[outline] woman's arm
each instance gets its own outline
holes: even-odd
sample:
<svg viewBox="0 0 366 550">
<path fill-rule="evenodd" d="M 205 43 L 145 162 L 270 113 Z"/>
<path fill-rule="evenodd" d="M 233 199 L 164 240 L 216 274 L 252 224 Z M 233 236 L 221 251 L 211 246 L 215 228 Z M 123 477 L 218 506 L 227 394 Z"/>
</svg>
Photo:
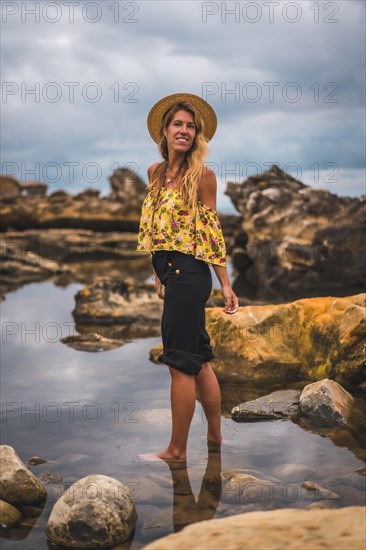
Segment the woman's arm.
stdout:
<svg viewBox="0 0 366 550">
<path fill-rule="evenodd" d="M 225 305 L 224 312 L 228 314 L 232 314 L 237 312 L 239 308 L 238 299 L 231 287 L 231 284 L 226 267 L 214 264 L 211 264 L 220 283 L 223 298 Z M 198 190 L 198 196 L 202 203 L 216 211 L 217 180 L 214 172 L 208 167 L 204 167 Z"/>
</svg>

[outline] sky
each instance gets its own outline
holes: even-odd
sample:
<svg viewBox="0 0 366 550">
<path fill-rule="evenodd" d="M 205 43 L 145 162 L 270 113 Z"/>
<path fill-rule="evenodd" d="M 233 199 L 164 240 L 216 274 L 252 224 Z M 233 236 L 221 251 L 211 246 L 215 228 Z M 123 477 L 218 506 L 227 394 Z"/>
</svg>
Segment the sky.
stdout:
<svg viewBox="0 0 366 550">
<path fill-rule="evenodd" d="M 273 162 L 311 187 L 322 188 L 343 196 L 359 196 L 365 193 L 365 4 L 364 0 L 318 1 L 264 1 L 204 2 L 195 0 L 71 1 L 1 2 L 1 116 L 1 174 L 13 174 L 19 181 L 38 180 L 48 183 L 50 193 L 61 188 L 73 194 L 88 188 L 99 189 L 103 197 L 110 192 L 109 177 L 115 168 L 127 166 L 134 170 L 147 182 L 146 170 L 149 165 L 160 160 L 159 153 L 147 130 L 146 119 L 151 106 L 162 97 L 177 92 L 194 93 L 207 100 L 217 112 L 218 129 L 209 146 L 208 164 L 215 171 L 218 184 L 217 209 L 222 212 L 236 212 L 225 190 L 228 181 L 241 182 L 249 176 L 265 171 Z"/>
</svg>

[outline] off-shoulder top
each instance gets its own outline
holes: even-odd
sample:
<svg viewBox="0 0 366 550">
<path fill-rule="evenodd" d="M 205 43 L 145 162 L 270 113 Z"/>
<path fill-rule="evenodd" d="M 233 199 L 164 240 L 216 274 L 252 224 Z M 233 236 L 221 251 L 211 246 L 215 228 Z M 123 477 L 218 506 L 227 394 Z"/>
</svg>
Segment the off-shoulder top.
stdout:
<svg viewBox="0 0 366 550">
<path fill-rule="evenodd" d="M 226 248 L 218 212 L 199 201 L 195 212 L 183 203 L 179 189 L 161 187 L 158 200 L 155 206 L 152 190 L 149 191 L 144 200 L 142 206 L 138 237 L 137 251 L 144 251 L 148 252 L 160 250 L 176 250 L 188 254 L 192 254 L 197 259 L 202 260 L 209 264 L 216 264 L 226 267 Z"/>
</svg>

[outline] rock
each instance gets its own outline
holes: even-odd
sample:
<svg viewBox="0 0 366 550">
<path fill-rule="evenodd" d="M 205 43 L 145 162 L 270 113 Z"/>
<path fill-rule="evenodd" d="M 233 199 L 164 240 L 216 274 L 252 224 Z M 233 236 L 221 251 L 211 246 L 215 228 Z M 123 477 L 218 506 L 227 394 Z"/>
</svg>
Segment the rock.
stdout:
<svg viewBox="0 0 366 550">
<path fill-rule="evenodd" d="M 319 484 L 312 481 L 304 481 L 301 485 L 304 489 L 316 495 L 316 501 L 323 500 L 339 500 L 340 496 L 336 493 L 320 486 Z"/>
<path fill-rule="evenodd" d="M 130 266 L 131 270 L 136 266 L 138 256 L 135 252 L 137 238 L 136 233 L 111 231 L 94 231 L 90 229 L 77 229 L 57 228 L 39 229 L 26 229 L 22 231 L 7 231 L 2 236 L 2 241 L 15 248 L 24 255 L 28 251 L 33 252 L 39 256 L 56 263 L 68 263 L 73 265 L 79 261 L 89 261 L 88 269 L 93 268 L 93 263 L 97 264 L 102 261 L 113 260 L 118 264 L 125 260 L 126 268 Z"/>
<path fill-rule="evenodd" d="M 335 380 L 344 386 L 350 388 L 364 383 L 364 350 L 366 343 L 366 293 L 344 298 L 325 297 L 304 299 L 286 304 L 240 307 L 238 312 L 232 316 L 226 315 L 221 308 L 206 308 L 206 327 L 211 339 L 215 357 L 212 362 L 212 366 L 221 380 L 238 379 L 254 383 L 262 380 L 265 384 L 301 381 L 315 381 L 327 378 Z"/>
<path fill-rule="evenodd" d="M 102 475 L 90 475 L 73 484 L 56 503 L 53 508 L 47 524 L 46 535 L 48 539 L 57 544 L 75 548 L 86 547 L 110 546 L 115 545 L 127 539 L 134 529 L 137 517 L 134 504 L 127 487 L 115 479 Z"/>
<path fill-rule="evenodd" d="M 121 340 L 106 338 L 99 334 L 90 332 L 91 333 L 76 335 L 68 336 L 60 339 L 61 342 L 72 348 L 76 350 L 82 351 L 93 352 L 106 351 L 117 348 L 123 345 L 125 342 Z"/>
<path fill-rule="evenodd" d="M 25 540 L 36 524 L 38 529 L 42 527 L 44 519 L 40 517 L 45 507 L 46 500 L 44 500 L 32 505 L 17 504 L 16 507 L 22 517 L 22 521 L 9 529 L 1 530 L 1 537 L 6 539 L 15 540 Z M 24 544 L 19 547 L 23 549 L 29 548 L 31 547 L 26 544 Z M 33 545 L 31 550 L 35 547 Z"/>
<path fill-rule="evenodd" d="M 12 527 L 17 524 L 22 520 L 22 516 L 20 512 L 16 508 L 10 504 L 0 499 L 0 526 L 3 528 L 8 528 Z"/>
<path fill-rule="evenodd" d="M 31 229 L 20 231 L 8 231 L 2 234 L 0 274 L 2 279 L 2 288 L 3 292 L 13 291 L 27 283 L 51 278 L 57 284 L 64 286 L 75 281 L 90 284 L 96 277 L 106 273 L 111 278 L 143 283 L 152 273 L 151 264 L 146 256 L 135 252 L 137 237 L 135 233 L 123 232 L 100 232 L 84 229 L 59 229 Z"/>
<path fill-rule="evenodd" d="M 240 184 L 228 182 L 226 192 L 243 218 L 242 229 L 249 239 L 244 250 L 235 239 L 232 255 L 234 264 L 240 274 L 233 286 L 238 295 L 244 295 L 249 299 L 276 303 L 312 296 L 342 296 L 356 294 L 364 291 L 366 284 L 366 273 L 365 258 L 361 251 L 364 246 L 366 196 L 354 198 L 337 196 L 324 189 L 315 189 L 288 175 L 275 164 L 269 170 L 249 178 Z"/>
<path fill-rule="evenodd" d="M 38 475 L 37 474 L 37 478 L 45 488 L 47 492 L 47 497 L 55 503 L 61 496 L 64 493 L 65 489 L 62 477 L 55 473 L 50 471 L 45 471 Z"/>
<path fill-rule="evenodd" d="M 47 462 L 47 460 L 40 457 L 34 456 L 27 460 L 26 464 L 32 466 L 36 466 Z"/>
<path fill-rule="evenodd" d="M 117 168 L 109 178 L 112 189 L 112 191 L 109 197 L 111 201 L 117 201 L 127 205 L 133 210 L 139 210 L 148 190 L 146 185 L 136 172 L 128 168 Z"/>
<path fill-rule="evenodd" d="M 352 408 L 353 400 L 352 395 L 336 382 L 328 379 L 326 379 L 307 385 L 302 391 L 300 397 L 300 407 L 302 413 L 320 422 L 333 422 L 342 424 L 346 424 Z"/>
<path fill-rule="evenodd" d="M 230 550 L 291 550 L 295 548 L 303 550 L 333 550 L 341 547 L 350 550 L 363 550 L 365 540 L 365 507 L 347 507 L 335 510 L 307 510 L 287 509 L 253 512 L 235 515 L 231 517 L 200 522 L 189 526 L 177 533 L 166 536 L 145 546 L 143 550 L 179 550 L 183 549 L 198 550 L 217 550 L 221 549 Z"/>
<path fill-rule="evenodd" d="M 76 195 L 75 194 L 75 198 L 82 200 L 83 200 L 86 198 L 90 198 L 90 197 L 94 198 L 98 198 L 100 194 L 100 190 L 96 189 L 94 189 L 88 188 L 90 189 L 86 189 Z"/>
<path fill-rule="evenodd" d="M 2 293 L 13 291 L 26 284 L 43 281 L 47 279 L 52 279 L 57 280 L 64 276 L 72 273 L 69 268 L 52 261 L 43 258 L 32 252 L 21 251 L 12 243 L 6 241 L 2 241 L 1 246 L 1 259 L 0 266 L 1 288 Z"/>
<path fill-rule="evenodd" d="M 288 418 L 296 418 L 299 412 L 299 402 L 300 390 L 280 390 L 254 400 L 242 403 L 233 408 L 231 412 L 232 419 L 238 422 L 251 422 L 255 421 Z"/>
<path fill-rule="evenodd" d="M 21 192 L 21 188 L 20 184 L 14 177 L 6 175 L 0 175 L 0 201 L 7 203 L 13 202 L 20 196 Z"/>
<path fill-rule="evenodd" d="M 76 305 L 72 313 L 76 322 L 86 328 L 92 324 L 94 333 L 95 326 L 128 327 L 121 335 L 121 340 L 160 334 L 160 325 L 163 306 L 163 301 L 159 299 L 152 285 L 142 284 L 133 285 L 120 280 L 113 280 L 107 277 L 98 277 L 89 285 L 77 293 L 75 297 Z M 116 332 L 113 337 L 119 341 L 119 336 Z"/>
<path fill-rule="evenodd" d="M 27 181 L 23 183 L 21 183 L 21 189 L 22 193 L 24 191 L 26 196 L 35 196 L 39 197 L 41 196 L 45 196 L 47 192 L 48 186 L 46 183 L 37 181 Z"/>
<path fill-rule="evenodd" d="M 34 475 L 28 470 L 12 447 L 3 444 L 0 448 L 0 498 L 10 503 L 33 503 L 45 499 L 47 494 L 44 488 Z"/>
<path fill-rule="evenodd" d="M 21 230 L 29 229 L 64 228 L 87 229 L 102 231 L 127 231 L 136 233 L 136 243 L 139 225 L 142 202 L 147 191 L 147 187 L 138 176 L 131 171 L 124 169 L 124 188 L 114 189 L 109 197 L 99 198 L 95 192 L 91 193 L 87 190 L 74 196 L 62 190 L 58 190 L 46 196 L 44 190 L 39 182 L 26 182 L 21 185 L 13 178 L 3 177 L 0 183 L 0 226 L 2 231 L 11 228 Z M 117 171 L 111 178 L 115 184 L 119 177 Z M 21 194 L 21 186 L 27 191 L 25 195 Z M 140 185 L 135 185 L 138 180 Z"/>
</svg>

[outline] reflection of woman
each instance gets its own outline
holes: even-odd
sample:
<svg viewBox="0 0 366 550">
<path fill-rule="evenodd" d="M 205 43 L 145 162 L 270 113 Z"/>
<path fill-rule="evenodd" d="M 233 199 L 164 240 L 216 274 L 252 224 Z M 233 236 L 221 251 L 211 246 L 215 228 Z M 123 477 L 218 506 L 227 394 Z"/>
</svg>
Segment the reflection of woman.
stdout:
<svg viewBox="0 0 366 550">
<path fill-rule="evenodd" d="M 159 360 L 169 366 L 172 382 L 171 390 L 172 428 L 171 440 L 167 448 L 149 457 L 177 461 L 185 460 L 188 434 L 195 407 L 195 383 L 208 421 L 208 441 L 221 443 L 221 402 L 218 382 L 209 362 L 213 357 L 210 339 L 205 327 L 205 305 L 212 291 L 211 264 L 220 282 L 226 314 L 234 314 L 238 309 L 238 300 L 231 287 L 226 267 L 226 248 L 216 208 L 216 194 L 217 184 L 214 172 L 203 165 L 207 150 L 207 143 L 214 135 L 216 128 L 216 115 L 208 103 L 197 96 L 183 93 L 165 97 L 155 104 L 149 113 L 148 126 L 151 136 L 158 144 L 163 161 L 152 165 L 148 170 L 149 190 L 142 207 L 137 250 L 151 252 L 156 291 L 159 297 L 165 301 L 161 324 L 163 347 Z"/>
<path fill-rule="evenodd" d="M 180 530 L 185 526 L 195 522 L 212 519 L 216 512 L 220 499 L 222 491 L 221 468 L 221 460 L 220 445 L 214 444 L 209 444 L 208 455 L 208 460 L 205 473 L 202 480 L 200 492 L 196 503 L 189 480 L 186 462 L 175 463 L 171 461 L 167 462 L 170 468 L 173 484 L 173 521 L 174 533 Z"/>
</svg>

